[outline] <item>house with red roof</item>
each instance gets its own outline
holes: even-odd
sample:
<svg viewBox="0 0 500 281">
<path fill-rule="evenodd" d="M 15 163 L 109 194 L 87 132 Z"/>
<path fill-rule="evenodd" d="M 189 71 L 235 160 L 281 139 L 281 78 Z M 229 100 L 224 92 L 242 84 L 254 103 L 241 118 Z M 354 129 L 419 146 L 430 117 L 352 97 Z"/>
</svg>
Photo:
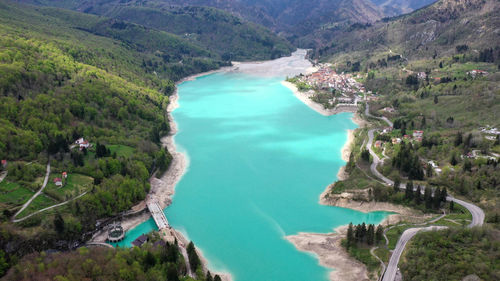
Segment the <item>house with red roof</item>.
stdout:
<svg viewBox="0 0 500 281">
<path fill-rule="evenodd" d="M 62 180 L 61 178 L 55 178 L 54 180 L 54 184 L 57 186 L 61 186 L 63 185 Z"/>
</svg>

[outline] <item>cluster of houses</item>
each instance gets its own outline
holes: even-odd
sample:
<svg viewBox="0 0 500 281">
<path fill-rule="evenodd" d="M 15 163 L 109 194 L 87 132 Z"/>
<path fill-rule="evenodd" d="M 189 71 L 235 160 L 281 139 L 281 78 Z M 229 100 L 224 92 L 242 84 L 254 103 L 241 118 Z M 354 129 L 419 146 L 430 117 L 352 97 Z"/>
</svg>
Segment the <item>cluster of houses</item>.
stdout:
<svg viewBox="0 0 500 281">
<path fill-rule="evenodd" d="M 391 143 L 394 145 L 399 144 L 405 139 L 407 140 L 411 140 L 419 142 L 422 142 L 424 132 L 420 130 L 414 130 L 412 135 L 404 135 L 403 138 L 395 137 L 391 139 Z M 381 134 L 389 134 L 394 129 L 391 127 L 386 127 L 382 130 Z M 374 143 L 375 147 L 382 147 L 383 143 L 382 141 L 378 141 Z"/>
<path fill-rule="evenodd" d="M 500 135 L 500 130 L 494 127 L 487 126 L 485 127 L 481 127 L 480 130 L 483 134 L 486 134 L 485 138 L 489 140 L 495 141 L 498 135 Z"/>
<path fill-rule="evenodd" d="M 325 65 L 321 65 L 318 71 L 308 75 L 298 78 L 303 82 L 307 83 L 309 86 L 316 87 L 320 89 L 335 89 L 340 91 L 345 94 L 350 94 L 365 93 L 366 91 L 365 87 L 354 79 L 351 74 L 343 74 L 345 73 L 338 74 L 333 70 L 332 70 L 330 65 L 326 64 Z"/>
</svg>

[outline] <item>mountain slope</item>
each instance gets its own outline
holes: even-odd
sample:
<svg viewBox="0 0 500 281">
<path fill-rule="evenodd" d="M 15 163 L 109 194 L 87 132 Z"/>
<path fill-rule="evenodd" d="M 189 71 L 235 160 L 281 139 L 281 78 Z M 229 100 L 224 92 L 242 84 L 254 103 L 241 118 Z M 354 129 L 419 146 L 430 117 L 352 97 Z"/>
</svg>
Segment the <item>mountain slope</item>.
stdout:
<svg viewBox="0 0 500 281">
<path fill-rule="evenodd" d="M 175 86 L 173 81 L 187 75 L 217 68 L 226 64 L 218 59 L 217 55 L 171 34 L 116 20 L 54 8 L 43 8 L 0 1 L 0 158 L 8 161 L 7 176 L 0 184 L 0 275 L 26 253 L 51 249 L 66 250 L 77 246 L 91 235 L 98 219 L 107 218 L 130 208 L 145 197 L 150 188 L 149 177 L 157 171 L 160 175 L 169 165 L 172 156 L 160 145 L 160 137 L 166 135 L 169 130 L 166 108 Z M 80 196 L 77 200 L 31 217 L 19 223 L 11 222 L 12 215 L 39 189 L 49 160 L 51 168 L 50 180 L 43 192 L 16 218 L 23 218 L 43 208 L 55 205 Z M 68 177 L 64 187 L 58 189 L 52 180 L 67 171 Z M 93 145 L 80 150 L 71 146 L 81 136 Z M 56 218 L 60 225 L 54 228 Z"/>
<path fill-rule="evenodd" d="M 239 15 L 246 19 L 266 26 L 278 32 L 284 32 L 293 38 L 298 36 L 302 36 L 325 25 L 330 25 L 335 23 L 350 22 L 373 22 L 379 19 L 383 16 L 379 9 L 368 0 L 310 0 L 308 1 L 298 0 L 192 0 L 183 1 L 183 5 L 198 5 L 215 7 L 226 10 Z M 179 1 L 171 0 L 162 0 L 174 5 L 180 5 Z"/>
<path fill-rule="evenodd" d="M 30 2 L 36 4 L 69 8 L 87 13 L 95 14 L 134 23 L 175 34 L 181 36 L 187 40 L 222 56 L 227 60 L 261 60 L 274 58 L 290 54 L 294 48 L 284 39 L 277 36 L 268 30 L 258 25 L 244 21 L 224 11 L 206 7 L 178 6 L 173 6 L 161 1 L 124 1 L 114 0 L 110 1 L 94 0 L 76 2 L 72 1 L 56 1 L 52 0 L 36 1 L 26 0 Z"/>
<path fill-rule="evenodd" d="M 316 51 L 315 57 L 324 59 L 347 52 L 352 56 L 363 58 L 375 53 L 395 53 L 407 58 L 427 58 L 439 55 L 450 55 L 455 53 L 457 45 L 466 45 L 471 49 L 482 49 L 488 47 L 495 47 L 500 45 L 500 32 L 498 28 L 500 24 L 500 18 L 496 15 L 500 14 L 500 2 L 491 0 L 441 0 L 436 3 L 407 15 L 379 22 L 371 26 L 363 26 L 353 30 L 339 29 L 328 32 L 330 44 Z"/>
<path fill-rule="evenodd" d="M 437 0 L 371 0 L 375 5 L 381 8 L 383 12 L 386 17 L 395 16 L 412 12 L 412 11 L 416 10 L 433 3 Z"/>
</svg>

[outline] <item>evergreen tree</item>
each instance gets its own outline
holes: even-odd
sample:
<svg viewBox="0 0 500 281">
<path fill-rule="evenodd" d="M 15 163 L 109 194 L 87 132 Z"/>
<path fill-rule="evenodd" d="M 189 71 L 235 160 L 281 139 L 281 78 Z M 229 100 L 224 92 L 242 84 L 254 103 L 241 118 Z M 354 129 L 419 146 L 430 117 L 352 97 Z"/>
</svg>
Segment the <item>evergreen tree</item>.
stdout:
<svg viewBox="0 0 500 281">
<path fill-rule="evenodd" d="M 470 132 L 467 136 L 467 138 L 464 144 L 467 148 L 472 147 L 472 135 Z"/>
<path fill-rule="evenodd" d="M 447 191 L 446 187 L 444 187 L 441 189 L 440 196 L 440 201 L 442 202 L 446 202 L 447 197 L 448 195 L 447 196 Z"/>
<path fill-rule="evenodd" d="M 364 242 L 366 237 L 367 232 L 367 228 L 365 223 L 364 222 L 361 224 L 360 231 L 361 231 L 360 236 L 360 242 Z"/>
<path fill-rule="evenodd" d="M 62 234 L 64 232 L 65 228 L 65 223 L 63 217 L 58 213 L 57 212 L 54 218 L 54 226 L 57 233 Z"/>
<path fill-rule="evenodd" d="M 418 206 L 419 205 L 422 203 L 421 186 L 419 185 L 418 185 L 415 193 L 414 200 L 415 198 L 415 202 Z"/>
<path fill-rule="evenodd" d="M 426 174 L 428 178 L 432 177 L 433 175 L 433 168 L 429 163 L 426 168 Z"/>
<path fill-rule="evenodd" d="M 441 194 L 441 190 L 439 187 L 434 191 L 433 202 L 433 208 L 435 209 L 439 209 L 441 203 L 441 199 L 440 194 Z"/>
<path fill-rule="evenodd" d="M 347 248 L 349 248 L 354 242 L 355 236 L 354 238 L 354 233 L 353 226 L 352 222 L 351 222 L 348 227 L 347 236 Z"/>
<path fill-rule="evenodd" d="M 437 104 L 438 102 L 438 97 L 436 94 L 434 97 L 434 104 Z"/>
<path fill-rule="evenodd" d="M 401 182 L 401 181 L 399 177 L 396 177 L 394 181 L 394 183 L 393 188 L 394 192 L 399 192 L 400 188 L 399 189 Z"/>
<path fill-rule="evenodd" d="M 425 188 L 424 193 L 424 197 L 425 205 L 427 209 L 431 209 L 432 207 L 432 192 L 430 187 L 423 187 Z"/>
<path fill-rule="evenodd" d="M 215 275 L 214 280 L 215 281 L 222 281 L 220 276 L 219 275 Z"/>
<path fill-rule="evenodd" d="M 213 279 L 210 272 L 211 271 L 207 271 L 206 277 L 205 281 L 213 281 Z"/>
<path fill-rule="evenodd" d="M 406 200 L 411 201 L 413 199 L 413 195 L 414 191 L 413 180 L 412 182 L 411 180 L 407 182 L 405 190 L 405 199 L 408 199 Z"/>
<path fill-rule="evenodd" d="M 454 166 L 458 164 L 458 159 L 457 161 L 455 153 L 453 153 L 450 160 L 450 164 Z"/>
<path fill-rule="evenodd" d="M 370 160 L 370 154 L 368 149 L 363 149 L 361 153 L 361 157 L 364 161 L 369 162 Z"/>
<path fill-rule="evenodd" d="M 361 241 L 362 240 L 362 236 L 361 225 L 360 226 L 359 224 L 354 227 L 354 238 L 356 239 L 354 239 L 356 243 Z"/>
<path fill-rule="evenodd" d="M 454 210 L 454 201 L 450 201 L 450 205 L 449 206 L 450 212 L 453 212 Z"/>
<path fill-rule="evenodd" d="M 367 231 L 366 240 L 367 244 L 369 245 L 373 245 L 375 241 L 375 228 L 373 224 L 369 224 Z"/>
<path fill-rule="evenodd" d="M 194 246 L 193 242 L 192 241 L 188 244 L 187 251 L 188 256 L 189 260 L 189 263 L 191 267 L 191 270 L 196 271 L 199 265 L 200 267 L 201 263 L 201 262 Z"/>
<path fill-rule="evenodd" d="M 375 239 L 377 244 L 381 242 L 383 238 L 383 227 L 380 225 L 379 224 L 376 230 Z"/>
<path fill-rule="evenodd" d="M 481 189 L 482 189 L 481 181 L 479 180 L 478 180 L 476 185 L 476 189 L 480 190 Z"/>
<path fill-rule="evenodd" d="M 455 146 L 458 146 L 463 143 L 463 136 L 462 132 L 458 131 L 460 132 L 457 132 L 457 134 L 455 138 L 455 141 L 454 142 Z"/>
</svg>

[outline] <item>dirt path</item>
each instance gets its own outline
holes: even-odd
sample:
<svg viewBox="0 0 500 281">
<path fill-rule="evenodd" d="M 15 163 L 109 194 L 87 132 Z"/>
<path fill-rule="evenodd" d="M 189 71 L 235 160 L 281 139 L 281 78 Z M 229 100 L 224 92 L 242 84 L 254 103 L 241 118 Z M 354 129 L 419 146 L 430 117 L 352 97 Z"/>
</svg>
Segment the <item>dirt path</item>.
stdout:
<svg viewBox="0 0 500 281">
<path fill-rule="evenodd" d="M 50 159 L 47 165 L 45 178 L 41 188 L 26 202 L 18 212 L 16 212 L 12 218 L 12 221 L 15 222 L 15 217 L 17 216 L 29 206 L 34 199 L 42 193 L 48 182 L 49 177 L 51 169 L 50 163 Z"/>
<path fill-rule="evenodd" d="M 85 195 L 86 193 L 87 195 L 87 191 L 73 198 L 63 202 L 50 206 L 32 213 L 20 219 L 14 219 L 11 221 L 15 223 L 23 221 L 34 215 L 38 214 L 51 209 L 64 205 Z"/>
</svg>

